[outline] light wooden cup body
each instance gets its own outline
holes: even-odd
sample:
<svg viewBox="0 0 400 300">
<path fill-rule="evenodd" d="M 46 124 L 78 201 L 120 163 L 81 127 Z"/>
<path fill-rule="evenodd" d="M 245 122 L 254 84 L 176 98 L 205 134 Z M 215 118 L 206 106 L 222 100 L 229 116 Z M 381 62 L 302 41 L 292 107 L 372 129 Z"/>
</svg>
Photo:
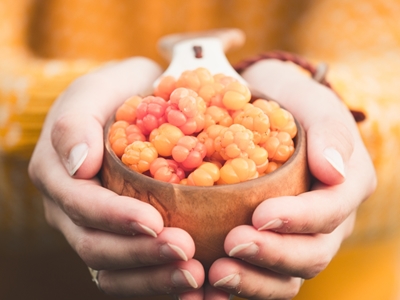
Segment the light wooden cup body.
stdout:
<svg viewBox="0 0 400 300">
<path fill-rule="evenodd" d="M 226 255 L 223 245 L 227 233 L 236 226 L 246 224 L 250 225 L 253 211 L 261 202 L 273 197 L 296 195 L 309 190 L 310 178 L 307 162 L 305 131 L 298 125 L 298 133 L 295 139 L 295 150 L 292 156 L 288 161 L 275 171 L 259 178 L 236 184 L 219 185 L 211 187 L 196 187 L 162 182 L 130 170 L 113 152 L 108 141 L 108 130 L 114 120 L 110 120 L 105 129 L 105 149 L 103 166 L 101 172 L 102 185 L 118 194 L 132 197 L 148 203 L 156 208 L 162 216 L 166 227 L 178 227 L 187 231 L 193 237 L 196 247 L 195 258 L 202 262 L 207 270 L 215 260 Z"/>
</svg>

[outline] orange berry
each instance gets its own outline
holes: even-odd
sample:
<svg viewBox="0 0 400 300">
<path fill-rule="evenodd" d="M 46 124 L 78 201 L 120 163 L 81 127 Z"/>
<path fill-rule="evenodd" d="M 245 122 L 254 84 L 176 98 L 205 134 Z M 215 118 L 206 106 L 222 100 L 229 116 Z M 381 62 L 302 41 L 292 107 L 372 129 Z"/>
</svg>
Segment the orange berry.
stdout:
<svg viewBox="0 0 400 300">
<path fill-rule="evenodd" d="M 136 112 L 137 107 L 143 99 L 139 96 L 133 96 L 129 98 L 117 109 L 115 117 L 116 120 L 119 121 L 121 120 L 126 121 L 131 124 L 135 122 L 137 117 Z"/>
<path fill-rule="evenodd" d="M 220 175 L 222 182 L 227 183 L 225 184 L 237 183 L 253 179 L 258 177 L 258 173 L 257 171 L 255 162 L 253 160 L 246 158 L 236 158 L 231 160 L 228 160 L 220 170 Z"/>
<path fill-rule="evenodd" d="M 207 106 L 215 105 L 216 106 L 222 107 L 222 99 L 224 86 L 220 83 L 215 82 L 213 83 L 206 84 L 199 88 L 198 95 L 202 98 L 203 98 Z"/>
<path fill-rule="evenodd" d="M 151 132 L 149 136 L 149 140 L 153 145 L 156 149 L 158 153 L 162 156 L 166 157 L 171 156 L 173 147 L 177 144 L 179 139 L 184 136 L 184 133 L 177 127 L 168 123 L 163 123 L 160 127 L 155 129 Z"/>
<path fill-rule="evenodd" d="M 237 82 L 232 82 L 226 86 L 224 90 L 225 92 L 222 101 L 223 105 L 228 109 L 233 110 L 237 110 L 242 108 L 246 105 L 245 104 L 249 102 L 251 98 L 251 94 L 250 91 L 247 86 L 236 81 Z"/>
<path fill-rule="evenodd" d="M 151 164 L 158 156 L 157 149 L 156 151 L 155 147 L 149 142 L 136 141 L 126 147 L 121 159 L 123 163 L 131 169 L 140 173 L 142 173 L 149 170 Z"/>
<path fill-rule="evenodd" d="M 154 91 L 154 96 L 157 96 L 162 98 L 167 101 L 170 97 L 170 95 L 176 87 L 176 81 L 174 77 L 172 76 L 166 76 L 162 78 L 157 86 Z"/>
<path fill-rule="evenodd" d="M 206 109 L 205 116 L 205 123 L 204 127 L 206 128 L 211 126 L 212 125 L 218 124 L 227 127 L 233 124 L 233 120 L 229 113 L 224 108 L 216 106 L 212 105 L 214 106 L 210 106 Z"/>
<path fill-rule="evenodd" d="M 280 105 L 276 102 L 272 100 L 260 99 L 256 99 L 252 104 L 256 107 L 257 107 L 263 110 L 265 114 L 269 115 L 270 114 L 271 114 L 273 110 L 280 108 Z"/>
<path fill-rule="evenodd" d="M 243 126 L 239 124 L 232 124 L 229 128 L 224 128 L 214 140 L 214 145 L 215 151 L 219 153 L 221 157 L 227 160 L 239 157 L 247 157 L 254 150 L 255 146 L 253 139 L 254 136 L 252 132 Z"/>
<path fill-rule="evenodd" d="M 270 130 L 270 124 L 268 116 L 259 108 L 252 105 L 252 104 L 248 103 L 243 109 L 235 112 L 234 115 L 234 123 L 242 125 L 253 132 L 254 136 L 254 144 L 264 143 L 268 137 Z"/>
<path fill-rule="evenodd" d="M 265 174 L 267 174 L 271 173 L 279 168 L 282 164 L 282 163 L 271 161 L 268 164 L 268 165 L 265 171 Z"/>
<path fill-rule="evenodd" d="M 184 171 L 180 168 L 177 162 L 173 160 L 160 157 L 157 157 L 150 165 L 150 172 L 154 179 L 160 180 L 166 182 L 175 183 L 179 183 L 183 178 L 184 180 L 185 175 Z"/>
<path fill-rule="evenodd" d="M 217 137 L 227 128 L 225 126 L 219 125 L 215 124 L 217 125 L 212 125 L 207 128 L 203 131 L 199 133 L 197 137 L 200 142 L 204 144 L 207 150 L 206 156 L 209 158 L 213 157 L 216 151 L 215 148 L 214 142 Z"/>
<path fill-rule="evenodd" d="M 272 131 L 268 139 L 262 146 L 267 150 L 270 160 L 282 163 L 286 161 L 290 158 L 294 151 L 294 143 L 292 139 L 289 134 L 290 133 L 284 132 L 280 132 Z"/>
<path fill-rule="evenodd" d="M 219 180 L 220 176 L 220 172 L 218 166 L 213 163 L 209 162 L 204 162 L 195 170 L 190 174 L 189 175 L 186 182 L 187 185 L 200 186 L 213 186 L 215 182 Z"/>
<path fill-rule="evenodd" d="M 268 166 L 269 161 L 268 158 L 268 153 L 266 149 L 262 147 L 257 145 L 254 150 L 249 156 L 249 158 L 255 162 L 257 171 L 260 174 L 264 173 Z"/>
<path fill-rule="evenodd" d="M 191 70 L 185 71 L 181 74 L 176 83 L 176 87 L 183 87 L 188 88 L 196 92 L 198 92 L 201 87 L 206 84 L 214 83 L 214 79 L 208 69 L 200 67 L 194 70 Z"/>
<path fill-rule="evenodd" d="M 202 143 L 198 141 L 197 137 L 191 136 L 184 136 L 179 139 L 177 144 L 172 150 L 172 156 L 175 161 L 181 164 L 182 167 L 186 170 L 191 170 L 201 165 L 206 154 L 206 147 Z"/>
</svg>

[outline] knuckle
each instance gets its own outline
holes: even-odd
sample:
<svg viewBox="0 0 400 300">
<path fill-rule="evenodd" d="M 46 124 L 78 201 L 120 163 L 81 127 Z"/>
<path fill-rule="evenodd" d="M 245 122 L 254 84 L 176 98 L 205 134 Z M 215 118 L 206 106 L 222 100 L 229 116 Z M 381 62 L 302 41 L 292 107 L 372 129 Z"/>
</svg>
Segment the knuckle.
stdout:
<svg viewBox="0 0 400 300">
<path fill-rule="evenodd" d="M 269 254 L 269 263 L 272 269 L 283 269 L 281 268 L 285 266 L 285 260 L 283 255 L 278 251 L 275 251 Z"/>
<path fill-rule="evenodd" d="M 62 206 L 64 211 L 69 217 L 74 224 L 78 226 L 85 226 L 84 219 L 80 213 L 79 214 L 80 210 L 77 202 L 73 200 L 68 197 L 61 197 L 59 198 L 64 199 Z"/>
<path fill-rule="evenodd" d="M 98 288 L 104 293 L 111 296 L 120 296 L 120 295 L 112 283 L 112 281 L 108 273 L 110 272 L 103 270 L 98 274 Z"/>
<path fill-rule="evenodd" d="M 57 118 L 53 124 L 51 131 L 51 139 L 53 146 L 57 147 L 63 139 L 64 136 L 71 126 L 70 118 L 65 113 Z"/>
<path fill-rule="evenodd" d="M 100 265 L 95 261 L 94 257 L 96 257 L 95 253 L 94 252 L 96 248 L 96 244 L 95 240 L 92 236 L 91 234 L 82 234 L 76 241 L 74 246 L 75 250 L 79 256 L 86 264 L 88 266 L 96 270 L 100 269 Z"/>
<path fill-rule="evenodd" d="M 301 273 L 299 277 L 306 279 L 311 279 L 315 277 L 316 276 L 327 267 L 331 260 L 331 256 L 324 252 L 325 253 L 320 254 L 318 257 L 313 259 L 313 264 L 309 267 L 304 269 Z"/>
</svg>

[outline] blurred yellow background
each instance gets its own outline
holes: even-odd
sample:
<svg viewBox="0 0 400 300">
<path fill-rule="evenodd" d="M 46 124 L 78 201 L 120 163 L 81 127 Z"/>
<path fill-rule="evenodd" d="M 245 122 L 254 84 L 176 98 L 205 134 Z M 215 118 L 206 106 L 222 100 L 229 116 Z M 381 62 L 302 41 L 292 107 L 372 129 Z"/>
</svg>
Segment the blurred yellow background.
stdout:
<svg viewBox="0 0 400 300">
<path fill-rule="evenodd" d="M 354 233 L 346 242 L 329 267 L 314 279 L 307 281 L 296 300 L 343 299 L 383 300 L 400 299 L 399 274 L 400 176 L 400 123 L 398 115 L 400 111 L 399 89 L 400 79 L 400 2 L 396 0 L 379 1 L 313 0 L 147 0 L 0 0 L 0 299 L 110 299 L 97 291 L 85 266 L 60 235 L 48 226 L 44 219 L 40 196 L 28 179 L 26 167 L 48 109 L 59 94 L 74 78 L 109 62 L 137 55 L 150 57 L 166 68 L 167 64 L 158 53 L 156 47 L 157 40 L 166 34 L 235 26 L 245 32 L 247 39 L 243 47 L 227 55 L 232 64 L 250 56 L 269 50 L 278 49 L 296 52 L 315 62 L 324 61 L 330 66 L 329 80 L 349 106 L 365 111 L 368 119 L 360 124 L 360 130 L 377 169 L 379 183 L 377 191 L 361 208 Z"/>
</svg>

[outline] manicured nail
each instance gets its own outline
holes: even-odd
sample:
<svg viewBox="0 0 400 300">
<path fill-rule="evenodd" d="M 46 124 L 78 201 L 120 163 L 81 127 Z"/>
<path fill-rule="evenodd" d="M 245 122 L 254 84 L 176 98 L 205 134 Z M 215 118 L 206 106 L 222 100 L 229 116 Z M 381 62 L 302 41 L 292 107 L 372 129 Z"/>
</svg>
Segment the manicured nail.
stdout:
<svg viewBox="0 0 400 300">
<path fill-rule="evenodd" d="M 253 257 L 254 256 L 259 252 L 259 247 L 253 242 L 249 242 L 251 243 L 241 244 L 236 246 L 230 251 L 228 255 L 232 257 L 245 258 Z"/>
<path fill-rule="evenodd" d="M 281 228 L 284 224 L 284 222 L 280 219 L 274 219 L 268 222 L 264 225 L 258 228 L 259 231 L 266 230 L 270 230 L 277 229 Z"/>
<path fill-rule="evenodd" d="M 148 227 L 139 223 L 132 223 L 131 225 L 135 232 L 140 233 L 154 237 L 157 237 L 157 233 L 155 231 Z"/>
<path fill-rule="evenodd" d="M 169 244 L 171 243 L 166 243 L 160 247 L 160 252 L 161 256 L 173 259 L 184 260 L 182 261 L 187 261 L 188 259 L 186 255 L 183 250 L 179 247 L 175 245 Z"/>
<path fill-rule="evenodd" d="M 72 176 L 73 176 L 81 166 L 85 160 L 87 156 L 89 151 L 89 146 L 85 143 L 81 143 L 76 145 L 71 149 L 68 159 L 66 163 L 66 167 L 71 177 Z"/>
<path fill-rule="evenodd" d="M 220 287 L 230 289 L 235 289 L 240 283 L 241 278 L 239 274 L 231 274 L 221 279 L 214 283 L 214 287 Z"/>
<path fill-rule="evenodd" d="M 197 288 L 199 286 L 198 285 L 192 274 L 188 271 L 183 269 L 177 269 L 172 273 L 171 280 L 176 286 L 188 286 L 193 288 Z"/>
<path fill-rule="evenodd" d="M 331 147 L 327 147 L 323 152 L 323 155 L 325 158 L 336 171 L 338 171 L 341 176 L 345 177 L 344 164 L 343 159 L 339 152 L 335 149 Z"/>
</svg>

